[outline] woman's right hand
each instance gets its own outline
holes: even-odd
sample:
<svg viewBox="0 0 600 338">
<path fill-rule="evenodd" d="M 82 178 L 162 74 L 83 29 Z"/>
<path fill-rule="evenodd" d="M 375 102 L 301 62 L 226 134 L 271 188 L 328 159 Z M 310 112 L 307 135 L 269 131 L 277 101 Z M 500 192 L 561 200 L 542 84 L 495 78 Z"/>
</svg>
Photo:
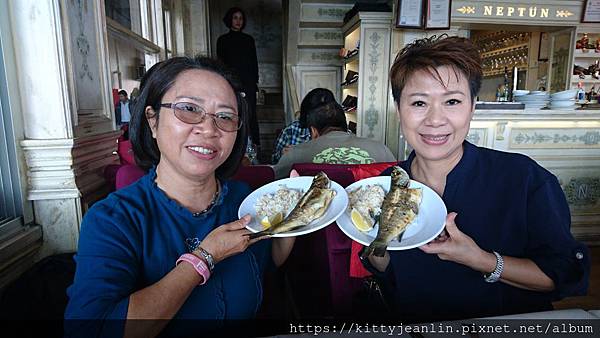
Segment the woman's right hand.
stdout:
<svg viewBox="0 0 600 338">
<path fill-rule="evenodd" d="M 247 247 L 266 237 L 262 237 L 250 240 L 248 234 L 252 232 L 244 228 L 251 220 L 251 215 L 247 215 L 236 221 L 219 226 L 210 232 L 205 238 L 200 245 L 201 248 L 205 250 L 213 256 L 214 263 L 216 264 L 226 258 L 245 251 Z"/>
<path fill-rule="evenodd" d="M 378 257 L 374 255 L 369 255 L 368 258 L 371 265 L 381 272 L 385 272 L 390 261 L 390 256 L 387 250 L 386 251 L 383 257 Z"/>
</svg>

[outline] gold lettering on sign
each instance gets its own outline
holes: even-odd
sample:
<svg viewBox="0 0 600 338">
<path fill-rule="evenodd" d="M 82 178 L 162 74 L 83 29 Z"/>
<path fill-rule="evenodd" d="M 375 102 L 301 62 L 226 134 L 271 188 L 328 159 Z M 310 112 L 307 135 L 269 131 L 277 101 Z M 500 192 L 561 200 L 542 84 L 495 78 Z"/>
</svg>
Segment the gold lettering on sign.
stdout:
<svg viewBox="0 0 600 338">
<path fill-rule="evenodd" d="M 537 11 L 537 7 L 530 7 L 529 10 L 529 17 L 534 18 L 532 17 L 536 17 Z"/>
<path fill-rule="evenodd" d="M 483 8 L 483 16 L 490 16 L 501 17 L 505 16 L 510 17 L 516 16 L 520 17 L 539 18 L 549 18 L 550 13 L 550 9 L 541 7 L 538 10 L 538 6 L 524 7 L 500 6 L 486 5 Z M 476 6 L 463 6 L 457 9 L 457 11 L 463 14 L 476 14 Z M 568 10 L 558 9 L 557 8 L 555 18 L 567 18 L 575 14 Z"/>
</svg>

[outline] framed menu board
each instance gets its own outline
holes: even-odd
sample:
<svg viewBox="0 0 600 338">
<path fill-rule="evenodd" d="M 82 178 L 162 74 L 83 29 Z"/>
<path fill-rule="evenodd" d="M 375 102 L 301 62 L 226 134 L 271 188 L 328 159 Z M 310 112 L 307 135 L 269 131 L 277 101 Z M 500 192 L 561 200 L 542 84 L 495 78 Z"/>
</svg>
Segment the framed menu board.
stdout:
<svg viewBox="0 0 600 338">
<path fill-rule="evenodd" d="M 581 23 L 600 23 L 600 0 L 586 0 L 585 3 L 582 14 Z"/>
<path fill-rule="evenodd" d="M 425 17 L 425 29 L 450 29 L 451 4 L 451 0 L 427 0 L 426 10 Z"/>
<path fill-rule="evenodd" d="M 397 4 L 396 27 L 399 28 L 423 28 L 423 14 L 424 0 L 398 0 Z"/>
</svg>

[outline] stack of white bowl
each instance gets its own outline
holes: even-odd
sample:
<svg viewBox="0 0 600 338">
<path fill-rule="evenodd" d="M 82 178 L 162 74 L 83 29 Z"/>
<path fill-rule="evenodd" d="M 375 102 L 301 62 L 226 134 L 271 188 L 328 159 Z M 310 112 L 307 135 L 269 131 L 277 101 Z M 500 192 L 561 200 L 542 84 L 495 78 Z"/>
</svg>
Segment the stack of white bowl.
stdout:
<svg viewBox="0 0 600 338">
<path fill-rule="evenodd" d="M 548 106 L 550 109 L 559 110 L 572 110 L 577 108 L 575 97 L 577 93 L 577 89 L 573 89 L 550 94 L 550 102 Z"/>
<path fill-rule="evenodd" d="M 549 96 L 547 92 L 543 91 L 534 91 L 518 90 L 514 90 L 513 93 L 513 101 L 523 103 L 526 109 L 540 109 L 544 107 L 548 104 L 549 100 Z"/>
</svg>

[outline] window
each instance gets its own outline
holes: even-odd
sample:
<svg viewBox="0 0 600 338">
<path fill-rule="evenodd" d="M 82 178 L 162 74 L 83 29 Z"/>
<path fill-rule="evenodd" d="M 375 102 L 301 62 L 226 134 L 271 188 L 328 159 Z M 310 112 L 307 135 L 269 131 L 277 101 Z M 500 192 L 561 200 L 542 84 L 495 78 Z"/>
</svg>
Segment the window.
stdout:
<svg viewBox="0 0 600 338">
<path fill-rule="evenodd" d="M 0 40 L 0 238 L 6 237 L 18 230 L 23 223 L 23 203 L 21 195 L 21 189 L 18 174 L 18 166 L 12 116 L 10 112 L 8 92 L 8 83 L 6 73 L 4 54 L 5 47 L 1 38 Z"/>
</svg>

